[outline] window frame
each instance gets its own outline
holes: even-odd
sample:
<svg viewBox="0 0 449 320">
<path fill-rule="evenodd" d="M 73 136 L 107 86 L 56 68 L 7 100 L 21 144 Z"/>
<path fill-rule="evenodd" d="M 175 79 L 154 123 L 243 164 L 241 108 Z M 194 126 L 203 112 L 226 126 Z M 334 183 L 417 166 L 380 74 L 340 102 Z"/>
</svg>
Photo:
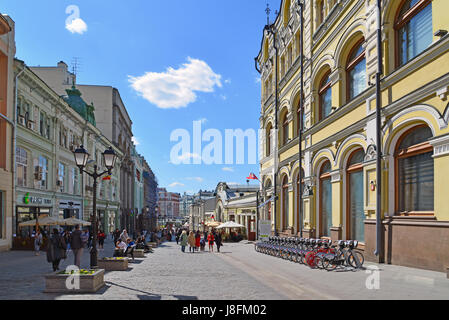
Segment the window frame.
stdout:
<svg viewBox="0 0 449 320">
<path fill-rule="evenodd" d="M 364 168 L 363 162 L 351 165 L 350 164 L 352 159 L 357 153 L 361 151 L 365 154 L 364 148 L 356 148 L 351 154 L 348 159 L 346 169 L 346 206 L 346 232 L 346 239 L 352 239 L 351 230 L 352 225 L 351 220 L 351 214 L 350 205 L 351 197 L 350 175 L 353 173 L 363 172 L 363 166 Z"/>
<path fill-rule="evenodd" d="M 332 82 L 330 79 L 331 70 L 328 70 L 321 79 L 319 88 L 318 93 L 319 99 L 318 116 L 318 121 L 321 121 L 327 118 L 330 114 L 324 118 L 323 113 L 323 101 L 322 97 L 326 94 L 329 89 L 332 90 Z M 326 84 L 325 85 L 325 80 L 330 80 L 326 82 Z M 332 96 L 332 91 L 331 94 Z"/>
<path fill-rule="evenodd" d="M 395 184 L 395 216 L 435 216 L 435 207 L 433 211 L 418 211 L 400 212 L 399 209 L 399 160 L 431 152 L 434 152 L 433 146 L 429 142 L 425 142 L 414 145 L 406 149 L 398 149 L 403 140 L 413 131 L 423 127 L 428 127 L 427 125 L 423 124 L 412 127 L 405 132 L 404 132 L 399 139 L 396 144 L 394 154 L 394 164 L 395 170 L 394 174 Z"/>
<path fill-rule="evenodd" d="M 287 112 L 284 116 L 284 119 L 282 125 L 282 146 L 288 145 L 287 144 L 289 140 L 289 127 L 288 114 Z"/>
<path fill-rule="evenodd" d="M 320 238 L 324 237 L 328 238 L 332 236 L 330 234 L 326 236 L 324 234 L 324 230 L 326 227 L 323 222 L 323 182 L 326 180 L 330 180 L 331 184 L 332 183 L 331 178 L 332 165 L 330 161 L 331 160 L 326 160 L 321 166 L 320 170 L 319 179 L 319 216 L 320 220 L 319 233 L 318 237 Z M 328 163 L 329 163 L 330 167 L 330 171 L 328 172 L 323 173 L 324 166 Z M 331 214 L 331 220 L 332 218 L 332 212 Z"/>
<path fill-rule="evenodd" d="M 282 181 L 282 229 L 283 231 L 287 229 L 288 227 L 288 209 L 286 213 L 286 209 L 285 202 L 289 203 L 289 192 L 288 187 L 289 189 L 288 183 L 288 179 L 287 175 L 284 175 L 284 177 Z"/>
<path fill-rule="evenodd" d="M 359 95 L 357 95 L 353 97 L 351 97 L 351 83 L 352 83 L 350 74 L 353 69 L 363 60 L 366 59 L 366 48 L 364 48 L 363 47 L 363 43 L 365 42 L 365 38 L 362 38 L 354 44 L 350 52 L 349 52 L 346 64 L 346 101 L 348 102 L 352 100 Z M 360 54 L 352 59 L 351 59 L 353 55 L 359 47 L 363 48 L 363 50 Z M 365 64 L 365 68 L 366 70 L 366 66 Z M 366 91 L 366 86 L 365 89 Z"/>
<path fill-rule="evenodd" d="M 417 15 L 430 4 L 431 4 L 433 0 L 421 0 L 414 6 L 408 10 L 401 16 L 402 9 L 408 0 L 402 0 L 402 1 L 397 10 L 394 23 L 395 43 L 396 44 L 395 49 L 395 65 L 396 69 L 397 69 L 410 62 L 412 59 L 409 60 L 402 65 L 401 64 L 401 54 L 400 56 L 401 50 L 400 39 L 399 34 L 402 28 L 408 23 Z"/>
</svg>

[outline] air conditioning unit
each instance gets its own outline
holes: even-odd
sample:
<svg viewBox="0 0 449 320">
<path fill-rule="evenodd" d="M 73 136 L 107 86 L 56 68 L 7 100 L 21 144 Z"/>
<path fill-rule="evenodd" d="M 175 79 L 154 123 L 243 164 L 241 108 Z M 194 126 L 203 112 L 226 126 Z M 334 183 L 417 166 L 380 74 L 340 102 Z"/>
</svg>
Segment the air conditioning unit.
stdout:
<svg viewBox="0 0 449 320">
<path fill-rule="evenodd" d="M 27 122 L 27 128 L 33 130 L 34 130 L 34 122 L 30 120 Z"/>
<path fill-rule="evenodd" d="M 18 118 L 18 123 L 24 126 L 26 125 L 24 116 L 21 116 L 21 114 Z"/>
<path fill-rule="evenodd" d="M 38 181 L 42 180 L 42 167 L 38 166 L 35 166 L 35 180 L 39 180 Z"/>
</svg>

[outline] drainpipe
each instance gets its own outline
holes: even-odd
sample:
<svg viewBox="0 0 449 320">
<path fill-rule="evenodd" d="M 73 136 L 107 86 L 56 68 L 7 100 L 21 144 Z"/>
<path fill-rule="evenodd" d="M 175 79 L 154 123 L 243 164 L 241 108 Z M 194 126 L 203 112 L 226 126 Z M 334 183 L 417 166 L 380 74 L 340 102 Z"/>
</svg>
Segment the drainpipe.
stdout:
<svg viewBox="0 0 449 320">
<path fill-rule="evenodd" d="M 24 67 L 15 77 L 15 90 L 13 116 L 13 121 L 12 125 L 13 129 L 13 134 L 12 153 L 11 151 L 12 157 L 11 161 L 12 167 L 12 213 L 13 218 L 12 225 L 13 229 L 17 234 L 17 230 L 15 230 L 16 203 L 16 187 L 15 183 L 16 179 L 16 153 L 17 131 L 17 119 L 18 97 L 18 79 L 22 74 L 25 70 L 26 67 L 24 63 Z"/>
<path fill-rule="evenodd" d="M 274 176 L 274 205 L 273 212 L 274 218 L 275 236 L 278 236 L 277 227 L 277 197 L 278 199 L 277 192 L 277 156 L 278 134 L 278 49 L 276 45 L 276 32 L 274 31 L 275 25 L 267 25 L 266 27 L 267 31 L 273 35 L 273 44 L 275 51 L 276 58 L 275 61 L 275 134 L 276 132 L 275 139 L 275 146 L 274 165 L 275 169 Z"/>
<path fill-rule="evenodd" d="M 298 5 L 300 8 L 300 69 L 301 67 L 300 102 L 298 115 L 299 127 L 298 137 L 299 143 L 299 156 L 298 154 L 299 162 L 299 173 L 298 177 L 299 181 L 299 188 L 298 193 L 299 195 L 298 199 L 299 227 L 300 237 L 303 238 L 303 221 L 302 198 L 302 172 L 302 147 L 303 125 L 302 121 L 304 102 L 304 96 L 303 92 L 304 86 L 304 48 L 303 44 L 304 18 L 303 19 L 304 3 L 300 0 L 298 0 Z"/>
<path fill-rule="evenodd" d="M 382 105 L 381 100 L 381 77 L 383 72 L 382 49 L 381 17 L 381 0 L 377 0 L 377 9 L 378 13 L 377 20 L 377 46 L 378 66 L 378 70 L 376 76 L 376 142 L 377 156 L 376 161 L 377 173 L 376 214 L 376 249 L 374 253 L 378 258 L 379 263 L 383 262 L 384 256 L 383 258 L 382 219 L 381 217 L 382 213 L 382 161 L 381 128 L 381 109 Z"/>
</svg>

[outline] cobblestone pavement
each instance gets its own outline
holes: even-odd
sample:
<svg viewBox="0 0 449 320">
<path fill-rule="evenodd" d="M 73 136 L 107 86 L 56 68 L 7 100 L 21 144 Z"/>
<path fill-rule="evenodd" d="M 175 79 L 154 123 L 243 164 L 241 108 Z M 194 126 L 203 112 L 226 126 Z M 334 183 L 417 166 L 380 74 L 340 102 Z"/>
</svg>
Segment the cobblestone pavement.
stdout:
<svg viewBox="0 0 449 320">
<path fill-rule="evenodd" d="M 329 272 L 321 270 L 312 270 L 305 266 L 255 252 L 253 244 L 246 242 L 235 244 L 226 243 L 220 252 L 182 253 L 176 242 L 165 242 L 144 258 L 136 258 L 136 263 L 131 263 L 128 271 L 107 272 L 105 276 L 106 286 L 95 294 L 61 295 L 43 293 L 45 284 L 44 275 L 51 272 L 51 264 L 47 263 L 45 252 L 36 257 L 33 252 L 13 251 L 0 253 L 0 299 L 89 300 L 99 299 L 152 300 L 240 300 L 337 299 L 449 299 L 449 281 L 444 273 L 387 265 L 366 264 L 367 268 L 375 267 L 379 268 L 379 290 L 367 290 L 366 281 L 374 274 L 366 271 L 348 272 Z M 112 254 L 112 243 L 109 239 L 99 254 L 100 258 Z M 88 268 L 89 262 L 89 253 L 85 249 L 81 267 Z M 67 259 L 61 263 L 61 270 L 74 261 L 71 252 Z"/>
</svg>

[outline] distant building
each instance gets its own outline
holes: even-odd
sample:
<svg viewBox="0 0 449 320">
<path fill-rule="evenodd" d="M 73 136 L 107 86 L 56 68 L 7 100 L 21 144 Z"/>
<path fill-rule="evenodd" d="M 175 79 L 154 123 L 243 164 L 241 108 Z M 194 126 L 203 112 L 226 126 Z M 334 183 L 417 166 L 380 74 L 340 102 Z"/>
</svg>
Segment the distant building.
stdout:
<svg viewBox="0 0 449 320">
<path fill-rule="evenodd" d="M 189 208 L 191 204 L 193 204 L 195 197 L 192 195 L 188 195 L 185 191 L 181 198 L 180 203 L 180 217 L 188 217 L 190 212 L 190 210 Z"/>
<path fill-rule="evenodd" d="M 154 173 L 145 159 L 143 163 L 144 170 L 143 174 L 144 182 L 144 212 L 142 224 L 142 229 L 149 230 L 154 230 L 157 226 L 156 208 L 158 203 L 158 182 L 156 177 Z"/>
<path fill-rule="evenodd" d="M 13 174 L 14 162 L 14 156 L 11 151 L 12 149 L 15 119 L 14 104 L 14 79 L 13 66 L 15 53 L 16 49 L 15 44 L 15 31 L 14 22 L 10 17 L 0 14 L 0 250 L 7 250 L 11 248 L 12 229 L 14 193 L 14 178 Z"/>
<path fill-rule="evenodd" d="M 164 188 L 158 188 L 158 214 L 161 218 L 168 219 L 174 219 L 178 217 L 180 212 L 179 207 L 181 197 L 179 193 L 175 193 L 169 192 Z"/>
</svg>

